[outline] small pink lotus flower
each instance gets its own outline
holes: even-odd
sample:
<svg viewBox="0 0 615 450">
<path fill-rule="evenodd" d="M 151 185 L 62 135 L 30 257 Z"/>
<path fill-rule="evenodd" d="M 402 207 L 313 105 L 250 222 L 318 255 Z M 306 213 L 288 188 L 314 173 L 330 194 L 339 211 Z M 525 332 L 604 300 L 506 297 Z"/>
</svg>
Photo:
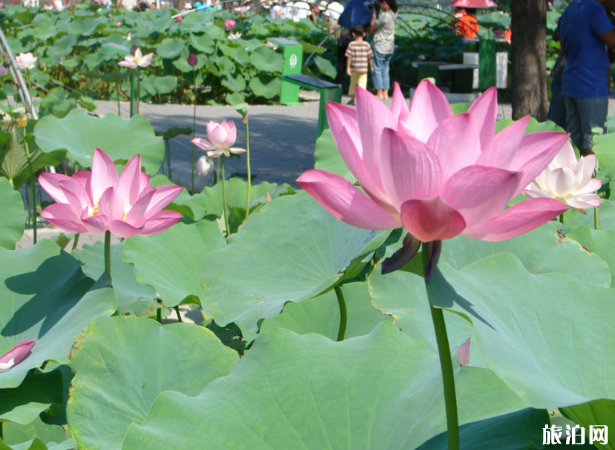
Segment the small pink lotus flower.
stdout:
<svg viewBox="0 0 615 450">
<path fill-rule="evenodd" d="M 197 64 L 197 58 L 195 54 L 191 52 L 192 53 L 189 53 L 187 60 L 188 65 L 192 66 L 190 67 L 195 67 Z"/>
<path fill-rule="evenodd" d="M 595 165 L 595 155 L 581 157 L 578 162 L 571 144 L 567 141 L 546 169 L 538 175 L 534 181 L 522 193 L 531 198 L 553 198 L 561 201 L 582 212 L 582 210 L 601 206 L 601 200 L 596 191 L 600 189 L 602 184 L 601 180 L 592 177 Z"/>
<path fill-rule="evenodd" d="M 236 22 L 233 20 L 229 20 L 226 20 L 224 24 L 224 27 L 227 31 L 235 28 L 236 26 Z"/>
<path fill-rule="evenodd" d="M 117 28 L 118 27 L 122 26 L 122 22 L 121 21 L 117 21 L 116 24 Z"/>
<path fill-rule="evenodd" d="M 141 50 L 137 48 L 134 55 L 126 55 L 123 61 L 118 62 L 118 65 L 130 68 L 131 69 L 135 69 L 138 67 L 146 67 L 151 65 L 151 60 L 153 56 L 153 53 L 150 53 L 144 56 L 142 55 Z"/>
<path fill-rule="evenodd" d="M 31 51 L 26 53 L 21 53 L 15 57 L 15 62 L 17 66 L 20 70 L 28 70 L 34 68 L 37 58 L 32 55 Z"/>
<path fill-rule="evenodd" d="M 415 238 L 423 243 L 452 238 L 460 234 L 475 239 L 491 241 L 505 240 L 527 232 L 558 216 L 570 207 L 554 199 L 544 198 L 528 199 L 502 210 L 517 195 L 547 166 L 567 140 L 567 133 L 543 132 L 524 135 L 530 116 L 514 123 L 496 135 L 497 93 L 495 88 L 489 89 L 471 105 L 467 113 L 454 115 L 443 93 L 431 83 L 423 81 L 418 86 L 409 109 L 397 84 L 395 86 L 391 110 L 366 90 L 357 87 L 355 108 L 328 102 L 327 109 L 330 127 L 337 146 L 346 164 L 365 192 L 361 191 L 345 178 L 322 170 L 310 170 L 299 177 L 298 183 L 335 217 L 354 226 L 369 229 L 395 229 L 403 226 Z"/>
<path fill-rule="evenodd" d="M 7 370 L 20 363 L 29 356 L 34 345 L 36 341 L 32 340 L 24 340 L 15 345 L 10 351 L 0 357 L 0 372 Z"/>
<path fill-rule="evenodd" d="M 179 186 L 150 187 L 149 177 L 141 171 L 141 159 L 139 154 L 128 161 L 120 177 L 111 158 L 103 151 L 96 149 L 94 153 L 91 172 L 87 171 L 76 172 L 71 178 L 63 174 L 44 173 L 39 176 L 39 184 L 57 203 L 50 205 L 42 211 L 41 216 L 55 226 L 69 232 L 78 233 L 88 232 L 102 233 L 108 230 L 119 237 L 126 238 L 139 234 L 144 235 L 154 234 L 167 229 L 179 221 L 183 217 L 179 212 L 162 210 L 176 198 L 183 188 Z"/>
<path fill-rule="evenodd" d="M 231 147 L 236 142 L 236 127 L 233 121 L 222 121 L 220 124 L 213 121 L 209 121 L 206 126 L 207 128 L 207 134 L 209 141 L 201 138 L 193 139 L 191 142 L 200 148 L 207 151 L 207 157 L 214 158 L 224 155 L 229 157 L 231 152 L 235 154 L 246 152 L 246 150 L 241 148 Z"/>
<path fill-rule="evenodd" d="M 275 50 L 279 49 L 278 48 L 278 45 L 269 41 L 267 41 L 266 45 L 273 48 Z"/>
<path fill-rule="evenodd" d="M 183 16 L 179 15 L 181 16 L 177 16 L 175 19 L 177 24 L 178 23 L 182 23 L 183 19 Z"/>
</svg>

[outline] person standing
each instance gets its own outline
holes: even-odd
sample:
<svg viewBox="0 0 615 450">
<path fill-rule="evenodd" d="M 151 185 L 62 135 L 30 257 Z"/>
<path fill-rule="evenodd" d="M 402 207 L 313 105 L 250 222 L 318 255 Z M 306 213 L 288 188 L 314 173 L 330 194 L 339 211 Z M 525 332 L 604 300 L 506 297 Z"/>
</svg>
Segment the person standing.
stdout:
<svg viewBox="0 0 615 450">
<path fill-rule="evenodd" d="M 369 30 L 373 35 L 374 70 L 372 74 L 372 80 L 374 88 L 376 89 L 378 98 L 384 101 L 388 99 L 390 86 L 389 66 L 394 50 L 395 26 L 397 18 L 397 5 L 396 0 L 379 0 L 378 4 L 381 12 L 376 17 L 376 11 L 374 10 Z"/>
<path fill-rule="evenodd" d="M 608 17 L 606 10 L 615 11 L 615 0 L 575 0 L 568 5 L 560 19 L 558 31 L 566 61 L 562 77 L 562 93 L 565 98 L 566 110 L 566 128 L 571 134 L 572 143 L 579 148 L 582 155 L 593 154 L 593 128 L 604 128 L 608 110 L 609 76 L 609 60 L 605 44 L 615 48 L 615 30 Z"/>
<path fill-rule="evenodd" d="M 470 8 L 458 7 L 457 11 L 454 15 L 458 20 L 458 22 L 454 24 L 455 32 L 466 38 L 476 39 L 478 36 L 479 26 L 478 21 L 475 15 L 477 10 L 474 8 Z"/>
<path fill-rule="evenodd" d="M 354 40 L 350 43 L 346 52 L 347 62 L 347 73 L 351 78 L 349 93 L 351 97 L 349 104 L 354 106 L 355 100 L 355 92 L 356 86 L 361 86 L 364 90 L 367 86 L 367 76 L 368 68 L 374 73 L 373 56 L 371 47 L 368 43 L 364 41 L 365 31 L 362 25 L 357 25 L 352 28 L 351 33 Z"/>
</svg>

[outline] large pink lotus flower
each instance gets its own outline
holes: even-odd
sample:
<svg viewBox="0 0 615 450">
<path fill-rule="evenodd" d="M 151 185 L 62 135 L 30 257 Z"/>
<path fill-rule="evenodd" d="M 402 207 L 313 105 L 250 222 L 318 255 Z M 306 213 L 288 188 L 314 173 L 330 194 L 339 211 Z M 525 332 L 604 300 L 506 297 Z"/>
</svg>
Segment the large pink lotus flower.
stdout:
<svg viewBox="0 0 615 450">
<path fill-rule="evenodd" d="M 141 51 L 138 47 L 135 51 L 135 55 L 126 55 L 123 61 L 118 62 L 118 65 L 130 68 L 131 69 L 135 69 L 138 67 L 146 67 L 151 65 L 151 61 L 153 56 L 153 52 L 143 56 Z"/>
<path fill-rule="evenodd" d="M 235 28 L 236 26 L 236 22 L 233 20 L 232 20 L 229 19 L 224 22 L 224 27 L 227 31 Z"/>
<path fill-rule="evenodd" d="M 30 355 L 32 349 L 35 344 L 35 340 L 24 340 L 15 345 L 10 351 L 0 357 L 0 372 L 7 370 L 20 363 Z"/>
<path fill-rule="evenodd" d="M 42 211 L 41 216 L 55 226 L 69 232 L 78 233 L 88 232 L 102 233 L 108 230 L 119 237 L 126 238 L 139 234 L 144 235 L 154 234 L 167 229 L 183 218 L 181 212 L 162 210 L 177 197 L 183 188 L 172 185 L 155 188 L 150 186 L 149 176 L 141 172 L 141 160 L 139 155 L 132 158 L 125 166 L 120 177 L 110 156 L 97 148 L 94 152 L 91 172 L 85 171 L 77 172 L 71 177 L 62 174 L 44 173 L 39 176 L 39 184 L 57 203 L 50 205 Z"/>
<path fill-rule="evenodd" d="M 433 84 L 424 81 L 418 86 L 409 109 L 397 84 L 394 88 L 392 111 L 366 90 L 357 88 L 356 109 L 338 104 L 328 103 L 327 108 L 331 131 L 344 161 L 363 188 L 363 192 L 343 177 L 321 170 L 310 170 L 299 177 L 298 183 L 334 216 L 349 224 L 365 229 L 394 229 L 402 226 L 419 241 L 428 242 L 452 238 L 460 234 L 476 239 L 493 241 L 509 239 L 531 230 L 556 217 L 570 207 L 554 199 L 542 198 L 528 199 L 502 211 L 509 201 L 522 191 L 551 161 L 567 139 L 567 133 L 543 132 L 524 135 L 530 117 L 519 120 L 496 135 L 497 91 L 491 88 L 473 103 L 467 113 L 454 115 L 446 98 Z"/>
<path fill-rule="evenodd" d="M 578 210 L 600 207 L 601 200 L 596 191 L 600 189 L 602 184 L 601 180 L 592 177 L 595 166 L 595 155 L 581 157 L 578 162 L 571 144 L 567 141 L 562 148 L 545 170 L 538 175 L 534 181 L 523 191 L 524 195 L 533 198 L 545 197 L 557 199 Z"/>
<path fill-rule="evenodd" d="M 191 142 L 200 148 L 207 151 L 207 156 L 214 158 L 218 157 L 222 155 L 229 156 L 231 152 L 236 154 L 246 152 L 246 149 L 231 147 L 236 142 L 236 127 L 233 121 L 223 121 L 220 123 L 210 121 L 206 124 L 208 140 L 200 138 L 193 139 Z"/>
</svg>

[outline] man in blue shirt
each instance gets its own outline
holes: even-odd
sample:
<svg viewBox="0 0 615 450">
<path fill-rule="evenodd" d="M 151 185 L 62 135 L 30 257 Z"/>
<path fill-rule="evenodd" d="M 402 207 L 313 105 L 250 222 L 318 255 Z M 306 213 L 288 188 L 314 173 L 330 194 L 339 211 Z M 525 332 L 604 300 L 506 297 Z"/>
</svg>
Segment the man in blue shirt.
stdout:
<svg viewBox="0 0 615 450">
<path fill-rule="evenodd" d="M 615 47 L 615 30 L 608 17 L 606 10 L 615 11 L 615 0 L 575 0 L 570 3 L 562 15 L 559 24 L 559 36 L 566 58 L 566 63 L 562 77 L 562 92 L 566 101 L 566 126 L 571 135 L 572 142 L 578 147 L 582 155 L 593 154 L 593 137 L 592 128 L 604 128 L 608 109 L 609 79 L 609 62 L 606 45 Z"/>
</svg>

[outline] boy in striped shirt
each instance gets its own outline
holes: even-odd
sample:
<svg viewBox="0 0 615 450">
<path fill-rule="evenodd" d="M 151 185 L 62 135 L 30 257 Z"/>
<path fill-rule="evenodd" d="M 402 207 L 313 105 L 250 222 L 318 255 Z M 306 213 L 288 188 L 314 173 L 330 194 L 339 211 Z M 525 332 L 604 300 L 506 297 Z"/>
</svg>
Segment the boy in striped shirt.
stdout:
<svg viewBox="0 0 615 450">
<path fill-rule="evenodd" d="M 372 73 L 374 70 L 372 57 L 373 55 L 370 44 L 364 41 L 365 31 L 362 25 L 357 25 L 352 28 L 351 32 L 353 40 L 349 45 L 346 52 L 347 62 L 347 72 L 351 77 L 351 81 L 349 89 L 349 94 L 351 97 L 350 105 L 354 105 L 355 101 L 355 89 L 357 85 L 365 89 L 367 85 L 368 66 Z"/>
</svg>

